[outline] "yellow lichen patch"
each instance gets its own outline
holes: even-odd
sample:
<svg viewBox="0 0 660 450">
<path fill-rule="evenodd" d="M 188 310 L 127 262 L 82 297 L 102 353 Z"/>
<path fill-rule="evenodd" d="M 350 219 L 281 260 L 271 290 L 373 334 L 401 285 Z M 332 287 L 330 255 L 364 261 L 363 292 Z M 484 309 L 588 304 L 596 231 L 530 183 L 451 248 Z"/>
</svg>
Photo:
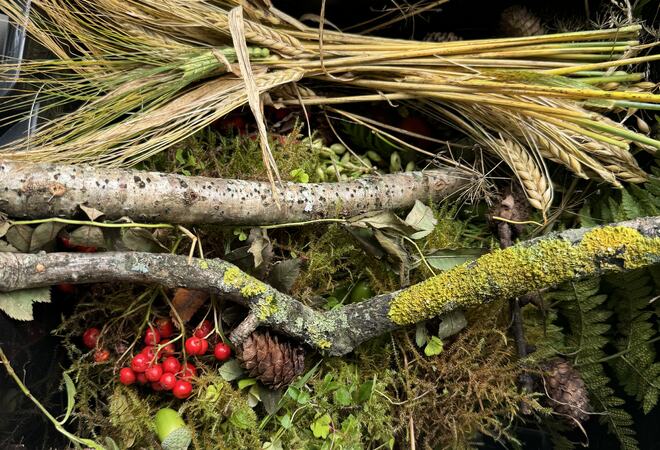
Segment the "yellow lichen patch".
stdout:
<svg viewBox="0 0 660 450">
<path fill-rule="evenodd" d="M 267 285 L 256 279 L 255 278 L 244 273 L 239 269 L 235 267 L 231 267 L 224 272 L 223 277 L 223 282 L 229 286 L 240 290 L 242 296 L 247 298 L 256 296 L 264 293 L 268 290 Z"/>
<path fill-rule="evenodd" d="M 530 247 L 516 246 L 503 250 L 496 250 L 479 258 L 476 262 L 463 264 L 405 290 L 393 299 L 389 313 L 390 320 L 398 324 L 415 323 L 457 306 L 468 307 L 499 298 L 511 298 L 535 290 L 552 286 L 573 278 L 588 275 L 604 269 L 609 270 L 631 269 L 652 263 L 660 258 L 660 239 L 646 238 L 636 231 L 623 227 L 605 227 L 586 233 L 581 244 L 573 246 L 570 242 L 558 239 L 542 241 Z M 618 265 L 607 263 L 606 257 L 617 257 Z"/>
<path fill-rule="evenodd" d="M 255 313 L 259 320 L 263 321 L 272 315 L 277 312 L 277 306 L 273 295 L 268 295 L 258 301 L 256 306 Z"/>
<path fill-rule="evenodd" d="M 660 239 L 646 238 L 636 230 L 626 227 L 619 226 L 599 228 L 586 233 L 579 246 L 587 252 L 602 260 L 603 265 L 621 267 L 630 270 L 652 264 L 660 253 Z M 607 258 L 615 257 L 617 264 L 607 262 Z"/>
</svg>

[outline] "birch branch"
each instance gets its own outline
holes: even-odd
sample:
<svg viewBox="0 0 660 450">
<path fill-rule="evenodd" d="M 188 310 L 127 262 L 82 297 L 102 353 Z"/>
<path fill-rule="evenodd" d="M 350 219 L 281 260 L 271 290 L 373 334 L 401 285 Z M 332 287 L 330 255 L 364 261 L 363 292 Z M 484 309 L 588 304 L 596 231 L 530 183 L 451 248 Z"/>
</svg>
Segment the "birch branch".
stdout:
<svg viewBox="0 0 660 450">
<path fill-rule="evenodd" d="M 222 260 L 195 260 L 189 265 L 185 256 L 164 254 L 111 252 L 92 254 L 68 253 L 32 254 L 0 253 L 0 292 L 67 283 L 117 282 L 157 283 L 163 286 L 205 290 L 228 296 L 249 309 L 252 316 L 245 328 L 252 329 L 257 326 L 267 326 L 332 355 L 342 355 L 351 351 L 362 342 L 382 334 L 450 311 L 456 308 L 475 307 L 493 301 L 522 295 L 529 291 L 549 288 L 564 282 L 631 270 L 660 263 L 660 217 L 653 217 L 590 229 L 577 229 L 551 234 L 485 255 L 473 262 L 456 267 L 408 288 L 325 312 L 315 310 L 243 272 L 235 266 Z"/>
<path fill-rule="evenodd" d="M 453 169 L 442 169 L 385 175 L 380 177 L 369 177 L 349 182 L 311 184 L 283 183 L 277 194 L 280 206 L 275 203 L 270 182 L 265 182 L 194 177 L 162 173 L 63 165 L 37 164 L 0 160 L 0 210 L 13 218 L 38 218 L 57 217 L 70 218 L 80 213 L 80 204 L 104 212 L 106 218 L 112 220 L 127 216 L 136 221 L 146 222 L 151 221 L 183 224 L 190 223 L 215 223 L 229 225 L 258 225 L 287 223 L 334 217 L 350 217 L 371 211 L 389 209 L 407 209 L 417 201 L 440 200 L 470 183 L 472 178 L 468 173 Z"/>
</svg>

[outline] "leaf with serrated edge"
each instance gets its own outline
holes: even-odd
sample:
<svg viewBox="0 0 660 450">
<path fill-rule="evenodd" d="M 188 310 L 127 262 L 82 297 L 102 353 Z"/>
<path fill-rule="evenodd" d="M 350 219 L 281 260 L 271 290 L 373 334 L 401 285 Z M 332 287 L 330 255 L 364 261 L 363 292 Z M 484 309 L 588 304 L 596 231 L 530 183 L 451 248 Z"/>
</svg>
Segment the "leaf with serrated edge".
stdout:
<svg viewBox="0 0 660 450">
<path fill-rule="evenodd" d="M 242 368 L 240 367 L 239 362 L 235 359 L 232 360 L 225 363 L 220 367 L 219 372 L 223 379 L 227 381 L 232 381 L 242 376 L 244 372 Z"/>
<path fill-rule="evenodd" d="M 290 259 L 275 263 L 272 268 L 269 274 L 268 279 L 269 284 L 278 290 L 286 293 L 290 291 L 299 275 L 300 271 L 301 261 L 298 259 Z"/>
<path fill-rule="evenodd" d="M 4 311 L 8 316 L 16 320 L 27 321 L 34 320 L 33 313 L 33 303 L 50 303 L 50 289 L 46 287 L 44 288 L 39 288 L 27 289 L 9 292 L 0 293 L 0 310 Z"/>
</svg>

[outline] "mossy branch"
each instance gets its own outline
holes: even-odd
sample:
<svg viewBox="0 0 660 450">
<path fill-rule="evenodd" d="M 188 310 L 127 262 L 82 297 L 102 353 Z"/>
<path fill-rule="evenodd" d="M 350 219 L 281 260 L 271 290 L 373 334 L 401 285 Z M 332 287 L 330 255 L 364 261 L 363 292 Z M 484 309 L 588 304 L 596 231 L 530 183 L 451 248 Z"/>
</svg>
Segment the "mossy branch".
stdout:
<svg viewBox="0 0 660 450">
<path fill-rule="evenodd" d="M 270 183 L 264 182 L 177 175 L 164 173 L 76 166 L 40 164 L 0 160 L 0 211 L 14 218 L 72 218 L 81 214 L 80 205 L 98 209 L 110 220 L 126 217 L 142 222 L 193 223 L 215 223 L 227 225 L 260 225 L 302 222 L 319 219 L 352 217 L 367 212 L 388 209 L 408 209 L 418 200 L 440 200 L 467 186 L 474 179 L 474 175 L 458 169 L 437 169 L 420 172 L 410 172 L 363 178 L 355 181 L 332 183 L 281 183 L 274 195 Z"/>
<path fill-rule="evenodd" d="M 258 325 L 267 326 L 332 355 L 346 354 L 362 342 L 400 327 L 415 323 L 460 307 L 475 307 L 494 300 L 512 298 L 534 290 L 541 290 L 564 282 L 631 270 L 660 262 L 660 217 L 652 217 L 601 227 L 570 230 L 551 234 L 485 255 L 473 262 L 458 266 L 411 287 L 326 312 L 316 311 L 293 298 L 246 274 L 235 266 L 222 260 L 189 260 L 184 256 L 164 254 L 111 252 L 94 254 L 52 253 L 27 254 L 0 253 L 0 292 L 66 283 L 115 282 L 157 283 L 169 287 L 210 290 L 233 299 L 249 308 Z"/>
</svg>

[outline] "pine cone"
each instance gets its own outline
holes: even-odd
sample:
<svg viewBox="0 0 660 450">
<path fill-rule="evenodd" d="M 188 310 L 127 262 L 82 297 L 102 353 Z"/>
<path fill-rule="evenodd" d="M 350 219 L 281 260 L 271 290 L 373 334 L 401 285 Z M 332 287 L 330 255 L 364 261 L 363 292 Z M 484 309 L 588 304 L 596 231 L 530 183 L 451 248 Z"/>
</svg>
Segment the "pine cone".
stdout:
<svg viewBox="0 0 660 450">
<path fill-rule="evenodd" d="M 431 32 L 424 35 L 423 41 L 434 42 L 444 42 L 461 41 L 462 39 L 461 37 L 452 32 Z"/>
<path fill-rule="evenodd" d="M 304 349 L 287 341 L 282 340 L 276 335 L 271 336 L 268 331 L 254 331 L 237 350 L 236 356 L 242 367 L 248 371 L 250 377 L 254 377 L 266 386 L 275 389 L 289 385 L 304 369 Z"/>
<path fill-rule="evenodd" d="M 589 417 L 588 412 L 590 408 L 586 386 L 579 373 L 570 363 L 563 359 L 557 358 L 547 363 L 543 368 L 545 372 L 544 379 L 547 393 L 551 400 L 552 406 L 555 412 L 572 418 L 581 422 L 586 421 Z"/>
<path fill-rule="evenodd" d="M 503 11 L 500 17 L 500 31 L 504 36 L 513 37 L 520 37 L 535 36 L 545 34 L 546 30 L 540 19 L 529 10 L 523 6 L 519 5 L 513 5 Z"/>
</svg>

